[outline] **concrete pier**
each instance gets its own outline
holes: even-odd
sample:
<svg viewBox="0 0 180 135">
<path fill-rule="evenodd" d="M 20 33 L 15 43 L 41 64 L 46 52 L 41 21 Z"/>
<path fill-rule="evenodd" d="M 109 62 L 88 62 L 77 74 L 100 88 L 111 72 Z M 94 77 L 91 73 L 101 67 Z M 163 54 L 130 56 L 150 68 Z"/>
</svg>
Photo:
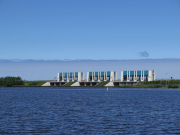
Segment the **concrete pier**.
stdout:
<svg viewBox="0 0 180 135">
<path fill-rule="evenodd" d="M 116 81 L 110 81 L 109 83 L 105 85 L 105 87 L 110 86 L 110 87 L 113 86 L 111 87 L 116 86 L 125 86 L 134 85 L 138 82 L 136 81 L 122 81 L 124 82 Z M 72 87 L 78 86 L 85 87 L 91 87 L 95 86 L 99 83 L 101 82 L 97 81 L 95 82 L 89 81 L 90 82 L 83 81 L 81 82 L 76 82 L 76 84 L 71 86 Z M 53 87 L 62 86 L 68 82 L 62 82 L 52 81 L 51 83 L 50 81 L 50 86 Z"/>
</svg>

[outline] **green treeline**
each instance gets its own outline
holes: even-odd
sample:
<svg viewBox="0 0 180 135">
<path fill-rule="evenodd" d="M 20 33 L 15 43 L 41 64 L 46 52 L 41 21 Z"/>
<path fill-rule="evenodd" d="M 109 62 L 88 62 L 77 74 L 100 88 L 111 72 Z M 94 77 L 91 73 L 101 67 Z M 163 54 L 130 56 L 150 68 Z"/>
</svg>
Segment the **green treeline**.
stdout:
<svg viewBox="0 0 180 135">
<path fill-rule="evenodd" d="M 9 87 L 15 85 L 23 85 L 24 83 L 22 79 L 20 78 L 22 77 L 13 77 L 10 76 L 6 77 L 3 78 L 2 76 L 0 79 L 0 86 Z"/>
</svg>

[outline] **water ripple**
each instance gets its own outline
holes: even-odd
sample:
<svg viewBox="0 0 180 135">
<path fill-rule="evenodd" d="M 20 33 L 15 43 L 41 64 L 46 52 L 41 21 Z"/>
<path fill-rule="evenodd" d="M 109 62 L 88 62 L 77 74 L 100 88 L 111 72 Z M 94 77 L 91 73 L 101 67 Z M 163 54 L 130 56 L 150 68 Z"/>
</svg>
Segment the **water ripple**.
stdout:
<svg viewBox="0 0 180 135">
<path fill-rule="evenodd" d="M 105 88 L 32 88 L 0 88 L 0 134 L 73 134 L 144 134 L 180 134 L 180 91 L 172 89 L 117 89 L 109 88 L 108 93 Z"/>
</svg>

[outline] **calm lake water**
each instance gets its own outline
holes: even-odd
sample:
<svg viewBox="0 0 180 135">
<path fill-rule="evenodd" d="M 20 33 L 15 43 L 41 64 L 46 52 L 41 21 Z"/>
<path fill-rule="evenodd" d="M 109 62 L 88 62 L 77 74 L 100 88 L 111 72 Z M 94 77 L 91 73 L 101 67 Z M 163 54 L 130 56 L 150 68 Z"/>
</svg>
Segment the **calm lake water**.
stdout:
<svg viewBox="0 0 180 135">
<path fill-rule="evenodd" d="M 137 134 L 175 134 L 180 133 L 180 89 L 121 89 L 109 88 L 108 93 L 105 88 L 60 88 L 56 87 L 52 88 L 43 87 L 23 87 L 21 88 L 0 88 L 0 134 L 73 134 Z"/>
</svg>

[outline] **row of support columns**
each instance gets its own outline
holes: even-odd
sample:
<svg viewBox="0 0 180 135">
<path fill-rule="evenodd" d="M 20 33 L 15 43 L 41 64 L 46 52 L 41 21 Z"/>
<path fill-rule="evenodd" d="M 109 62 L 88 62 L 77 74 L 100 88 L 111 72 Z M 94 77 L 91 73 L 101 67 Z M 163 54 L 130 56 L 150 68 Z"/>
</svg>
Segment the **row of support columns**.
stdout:
<svg viewBox="0 0 180 135">
<path fill-rule="evenodd" d="M 152 81 L 156 80 L 156 74 L 154 70 L 136 70 L 132 71 L 121 71 L 121 80 L 123 81 Z M 132 77 L 132 80 L 131 79 Z"/>
<path fill-rule="evenodd" d="M 134 75 L 133 76 L 131 75 L 130 76 L 130 71 L 127 71 L 127 81 L 131 81 L 130 79 L 131 77 L 132 76 L 132 82 L 133 81 L 137 81 L 138 79 L 137 71 L 138 70 L 134 71 Z M 144 81 L 144 70 L 141 70 L 141 74 L 139 80 L 140 81 Z"/>
<path fill-rule="evenodd" d="M 61 78 L 60 76 L 59 78 L 59 74 L 58 72 L 59 81 L 60 81 L 64 82 L 66 78 L 67 83 L 68 81 L 69 83 L 70 79 L 73 81 L 75 81 L 76 77 L 77 77 L 77 81 L 78 80 L 78 76 L 74 76 L 76 75 L 75 74 L 75 71 L 72 76 L 68 76 L 68 74 L 67 72 L 67 76 L 63 76 L 63 73 Z"/>
<path fill-rule="evenodd" d="M 98 79 L 96 81 L 99 81 L 97 82 L 102 81 L 107 81 L 109 77 L 109 81 L 116 81 L 117 79 L 117 72 L 113 71 L 97 71 L 95 72 L 88 72 L 87 75 L 87 81 L 95 81 L 96 78 Z M 90 76 L 89 74 L 91 73 L 93 75 Z M 103 76 L 101 73 L 103 72 Z M 103 78 L 102 80 L 100 79 Z"/>
<path fill-rule="evenodd" d="M 107 73 L 107 71 L 105 71 L 104 74 L 104 76 L 101 76 L 101 72 L 98 72 L 98 76 L 95 76 L 95 72 L 92 72 L 92 77 L 91 75 L 92 79 L 91 81 L 95 81 L 95 77 L 97 77 L 97 81 L 101 81 L 101 77 L 103 77 L 103 81 L 107 81 L 107 76 L 108 78 Z M 89 75 L 87 79 L 88 81 L 89 79 Z M 105 74 L 106 74 L 106 75 L 105 76 Z"/>
<path fill-rule="evenodd" d="M 90 87 L 91 86 L 94 86 L 97 84 L 99 83 L 95 83 L 96 84 L 94 85 L 93 85 L 94 83 L 93 83 L 89 82 L 91 83 L 84 82 L 84 86 L 89 86 L 87 85 L 88 83 Z"/>
<path fill-rule="evenodd" d="M 51 81 L 50 86 L 56 86 L 54 87 L 58 86 L 62 86 L 67 83 L 63 82 L 52 82 Z"/>
<path fill-rule="evenodd" d="M 69 82 L 70 80 L 73 81 L 80 81 L 84 80 L 84 73 L 82 72 L 61 72 L 62 77 L 61 75 L 60 77 L 60 73 L 58 73 L 58 77 L 57 81 L 65 82 Z M 78 73 L 78 75 L 75 74 Z M 66 76 L 63 75 L 66 74 Z M 69 75 L 72 74 L 71 76 Z"/>
</svg>

